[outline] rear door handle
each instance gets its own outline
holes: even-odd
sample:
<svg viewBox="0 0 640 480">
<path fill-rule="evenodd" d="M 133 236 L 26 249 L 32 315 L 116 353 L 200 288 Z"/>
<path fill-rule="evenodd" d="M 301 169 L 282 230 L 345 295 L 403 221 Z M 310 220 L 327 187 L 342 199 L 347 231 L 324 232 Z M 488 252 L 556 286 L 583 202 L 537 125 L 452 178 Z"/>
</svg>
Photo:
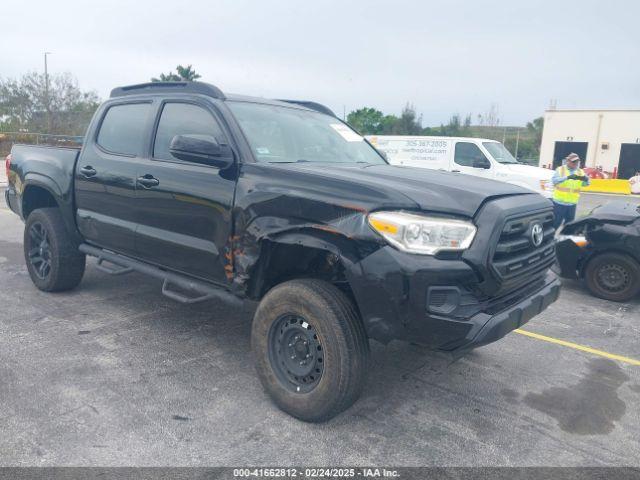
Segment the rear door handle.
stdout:
<svg viewBox="0 0 640 480">
<path fill-rule="evenodd" d="M 84 175 L 86 177 L 91 177 L 95 175 L 96 175 L 97 171 L 91 166 L 86 166 L 79 169 L 82 175 Z"/>
<path fill-rule="evenodd" d="M 151 188 L 159 185 L 159 180 L 149 174 L 145 175 L 137 178 L 137 182 L 145 188 Z"/>
</svg>

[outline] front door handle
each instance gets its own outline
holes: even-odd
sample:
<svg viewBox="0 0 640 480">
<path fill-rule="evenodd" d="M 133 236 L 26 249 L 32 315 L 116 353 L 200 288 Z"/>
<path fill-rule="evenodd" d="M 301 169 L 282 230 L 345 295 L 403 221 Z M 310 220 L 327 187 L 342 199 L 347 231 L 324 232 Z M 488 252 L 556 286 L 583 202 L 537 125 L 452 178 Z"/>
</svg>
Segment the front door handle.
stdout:
<svg viewBox="0 0 640 480">
<path fill-rule="evenodd" d="M 159 180 L 149 174 L 145 175 L 137 178 L 137 182 L 145 188 L 151 188 L 159 185 Z"/>
<path fill-rule="evenodd" d="M 91 177 L 95 175 L 96 175 L 97 171 L 91 166 L 86 166 L 79 169 L 82 175 L 86 177 Z"/>
</svg>

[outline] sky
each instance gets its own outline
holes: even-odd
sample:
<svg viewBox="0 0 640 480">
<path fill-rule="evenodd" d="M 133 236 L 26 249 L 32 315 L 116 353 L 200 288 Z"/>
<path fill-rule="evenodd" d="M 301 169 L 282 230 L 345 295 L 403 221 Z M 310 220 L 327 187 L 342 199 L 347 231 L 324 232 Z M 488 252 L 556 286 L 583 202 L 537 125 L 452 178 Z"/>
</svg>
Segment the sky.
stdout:
<svg viewBox="0 0 640 480">
<path fill-rule="evenodd" d="M 0 77 L 18 77 L 27 72 L 43 70 L 43 52 L 49 51 L 49 73 L 72 72 L 82 89 L 94 90 L 104 99 L 115 86 L 144 82 L 181 64 L 191 64 L 204 80 L 228 92 L 267 97 L 315 100 L 330 106 L 338 115 L 367 105 L 397 115 L 409 101 L 423 118 L 425 127 L 446 123 L 452 114 L 472 115 L 473 120 L 497 104 L 502 125 L 522 125 L 543 113 L 553 99 L 558 108 L 640 108 L 640 3 L 634 0 L 454 1 L 241 0 L 121 1 L 31 0 L 5 3 L 0 12 Z"/>
</svg>

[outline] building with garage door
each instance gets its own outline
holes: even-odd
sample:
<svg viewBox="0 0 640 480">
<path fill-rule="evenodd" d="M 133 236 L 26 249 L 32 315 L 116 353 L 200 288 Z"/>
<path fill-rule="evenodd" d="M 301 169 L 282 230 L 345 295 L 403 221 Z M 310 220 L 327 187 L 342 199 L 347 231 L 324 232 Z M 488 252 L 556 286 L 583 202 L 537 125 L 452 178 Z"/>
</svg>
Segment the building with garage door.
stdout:
<svg viewBox="0 0 640 480">
<path fill-rule="evenodd" d="M 564 157 L 573 151 L 582 158 L 582 166 L 599 169 L 609 176 L 617 175 L 617 178 L 629 178 L 640 169 L 640 110 L 546 110 L 544 117 L 544 125 L 540 156 L 540 166 L 554 168 L 560 165 Z"/>
</svg>

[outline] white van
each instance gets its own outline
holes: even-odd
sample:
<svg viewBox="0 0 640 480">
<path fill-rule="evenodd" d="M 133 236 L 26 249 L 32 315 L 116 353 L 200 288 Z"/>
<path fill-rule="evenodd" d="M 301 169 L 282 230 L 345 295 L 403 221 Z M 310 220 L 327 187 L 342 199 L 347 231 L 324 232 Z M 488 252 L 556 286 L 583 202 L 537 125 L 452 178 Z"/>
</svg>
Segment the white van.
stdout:
<svg viewBox="0 0 640 480">
<path fill-rule="evenodd" d="M 476 138 L 451 137 L 403 136 L 367 136 L 366 138 L 379 150 L 385 154 L 389 162 L 394 165 L 417 167 L 462 173 L 502 181 L 534 190 L 547 198 L 551 197 L 553 190 L 551 179 L 553 175 L 552 170 L 521 164 L 517 161 L 501 143 L 493 140 Z"/>
</svg>

